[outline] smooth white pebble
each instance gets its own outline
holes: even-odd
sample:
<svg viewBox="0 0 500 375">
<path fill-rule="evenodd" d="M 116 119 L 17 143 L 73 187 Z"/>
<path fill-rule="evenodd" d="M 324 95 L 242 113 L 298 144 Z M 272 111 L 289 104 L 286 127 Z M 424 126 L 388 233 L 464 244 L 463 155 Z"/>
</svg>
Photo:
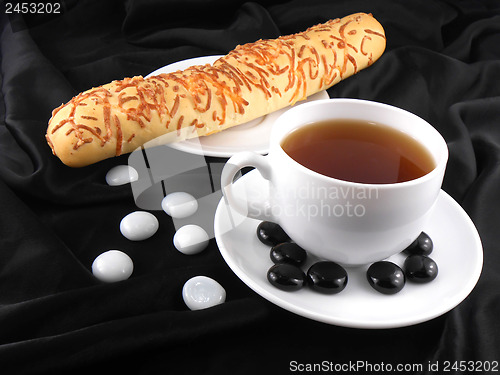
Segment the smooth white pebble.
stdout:
<svg viewBox="0 0 500 375">
<path fill-rule="evenodd" d="M 182 291 L 182 297 L 187 307 L 191 310 L 197 310 L 209 308 L 225 302 L 226 296 L 226 291 L 218 282 L 213 279 L 206 276 L 195 276 L 187 281 L 184 285 Z"/>
<path fill-rule="evenodd" d="M 205 249 L 208 245 L 209 241 L 209 237 L 207 232 L 201 227 L 197 225 L 192 224 L 188 224 L 178 229 L 174 235 L 173 240 L 174 245 L 176 249 L 182 253 L 187 255 L 191 255 L 199 253 Z"/>
<path fill-rule="evenodd" d="M 147 239 L 154 235 L 157 231 L 159 227 L 159 223 L 157 218 L 152 214 L 148 212 L 144 211 L 136 211 L 127 215 L 121 220 L 120 225 L 120 230 L 123 235 L 128 239 L 132 241 L 139 241 Z"/>
<path fill-rule="evenodd" d="M 122 185 L 133 182 L 138 180 L 139 177 L 136 169 L 128 165 L 119 165 L 112 168 L 107 172 L 106 177 L 106 181 L 108 185 L 113 186 L 117 186 Z"/>
<path fill-rule="evenodd" d="M 115 282 L 125 280 L 131 276 L 134 267 L 132 259 L 125 253 L 119 250 L 110 250 L 101 254 L 93 260 L 92 269 L 93 275 L 98 279 L 104 282 Z"/>
<path fill-rule="evenodd" d="M 192 215 L 197 211 L 198 207 L 198 203 L 195 197 L 188 193 L 184 192 L 174 192 L 165 196 L 162 200 L 161 205 L 163 210 L 169 215 L 174 218 L 184 218 L 188 217 Z"/>
</svg>

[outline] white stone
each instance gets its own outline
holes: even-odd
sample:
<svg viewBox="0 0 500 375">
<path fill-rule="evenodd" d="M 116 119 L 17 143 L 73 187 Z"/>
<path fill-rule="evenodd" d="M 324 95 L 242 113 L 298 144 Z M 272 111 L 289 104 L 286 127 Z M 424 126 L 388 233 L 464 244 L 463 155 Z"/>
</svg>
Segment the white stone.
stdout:
<svg viewBox="0 0 500 375">
<path fill-rule="evenodd" d="M 131 276 L 134 267 L 132 259 L 128 255 L 121 251 L 117 250 L 109 250 L 96 257 L 92 265 L 92 272 L 95 277 L 104 282 L 115 282 L 125 280 Z"/>
<path fill-rule="evenodd" d="M 225 302 L 226 296 L 226 291 L 219 283 L 211 278 L 204 276 L 197 276 L 188 280 L 184 285 L 182 291 L 183 300 L 190 310 L 198 310 L 208 308 Z"/>
<path fill-rule="evenodd" d="M 195 197 L 188 193 L 184 192 L 175 192 L 169 194 L 164 197 L 161 203 L 162 209 L 169 215 L 174 218 L 184 218 L 188 217 L 192 215 L 197 211 L 198 207 L 198 203 Z"/>
<path fill-rule="evenodd" d="M 157 231 L 159 227 L 159 223 L 157 218 L 152 214 L 148 212 L 144 211 L 136 211 L 127 215 L 121 220 L 120 225 L 120 230 L 123 235 L 128 239 L 132 241 L 139 241 L 147 239 L 154 235 Z"/>
<path fill-rule="evenodd" d="M 138 172 L 132 167 L 128 165 L 119 165 L 112 168 L 107 172 L 106 177 L 106 182 L 111 186 L 117 186 L 122 185 L 133 182 L 138 180 Z"/>
<path fill-rule="evenodd" d="M 208 245 L 209 241 L 209 237 L 206 231 L 202 227 L 193 224 L 189 224 L 182 227 L 178 229 L 173 238 L 173 242 L 176 249 L 182 253 L 187 255 L 191 255 L 199 253 L 205 249 Z"/>
</svg>

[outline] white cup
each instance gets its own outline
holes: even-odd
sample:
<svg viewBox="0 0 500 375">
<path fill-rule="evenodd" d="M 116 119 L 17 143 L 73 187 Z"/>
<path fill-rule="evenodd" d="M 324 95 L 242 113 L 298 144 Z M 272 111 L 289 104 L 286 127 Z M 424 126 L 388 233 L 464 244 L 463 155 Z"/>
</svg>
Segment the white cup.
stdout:
<svg viewBox="0 0 500 375">
<path fill-rule="evenodd" d="M 447 144 L 438 131 L 421 118 L 409 112 L 389 105 L 357 99 L 326 99 L 299 105 L 289 110 L 279 117 L 272 129 L 268 156 L 264 156 L 250 152 L 239 153 L 230 158 L 224 167 L 221 178 L 222 191 L 228 204 L 239 213 L 254 219 L 277 222 L 295 242 L 307 251 L 323 259 L 334 261 L 346 266 L 357 266 L 385 259 L 403 250 L 414 241 L 423 229 L 440 192 L 448 156 Z M 280 145 L 283 138 L 295 129 L 311 123 L 331 119 L 361 119 L 383 124 L 402 131 L 420 142 L 434 158 L 435 168 L 424 176 L 410 181 L 388 184 L 368 184 L 345 181 L 325 176 L 306 168 L 287 155 Z M 255 167 L 265 180 L 269 180 L 269 190 L 265 199 L 239 198 L 233 193 L 233 180 L 238 171 L 245 167 Z"/>
</svg>

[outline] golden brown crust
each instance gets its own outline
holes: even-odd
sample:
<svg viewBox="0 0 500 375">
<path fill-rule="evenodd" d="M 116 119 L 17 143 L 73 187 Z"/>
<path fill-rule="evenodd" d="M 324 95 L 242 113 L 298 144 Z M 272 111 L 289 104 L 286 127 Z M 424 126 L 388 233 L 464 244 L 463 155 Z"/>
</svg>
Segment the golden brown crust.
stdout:
<svg viewBox="0 0 500 375">
<path fill-rule="evenodd" d="M 182 71 L 145 78 L 139 76 L 109 83 L 82 93 L 54 110 L 47 130 L 46 139 L 55 154 L 68 166 L 77 167 L 85 166 L 107 158 L 130 152 L 152 140 L 163 135 L 162 143 L 211 134 L 248 121 L 287 106 L 327 88 L 369 66 L 381 56 L 385 48 L 385 36 L 383 28 L 370 14 L 358 13 L 311 27 L 306 31 L 272 40 L 262 40 L 237 47 L 227 55 L 217 60 L 213 65 L 195 66 Z"/>
</svg>

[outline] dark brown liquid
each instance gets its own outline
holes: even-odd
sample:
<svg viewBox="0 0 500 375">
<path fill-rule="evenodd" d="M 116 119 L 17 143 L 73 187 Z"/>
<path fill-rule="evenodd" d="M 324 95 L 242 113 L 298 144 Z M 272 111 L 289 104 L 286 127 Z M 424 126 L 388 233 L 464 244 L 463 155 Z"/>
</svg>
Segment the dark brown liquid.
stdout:
<svg viewBox="0 0 500 375">
<path fill-rule="evenodd" d="M 381 184 L 402 182 L 412 180 L 423 176 L 434 169 L 435 163 L 432 156 L 426 148 L 407 134 L 384 125 L 362 120 L 338 119 L 309 124 L 293 131 L 285 137 L 281 144 L 284 151 L 293 159 L 307 168 L 324 175 L 342 180 L 363 183 Z"/>
</svg>

